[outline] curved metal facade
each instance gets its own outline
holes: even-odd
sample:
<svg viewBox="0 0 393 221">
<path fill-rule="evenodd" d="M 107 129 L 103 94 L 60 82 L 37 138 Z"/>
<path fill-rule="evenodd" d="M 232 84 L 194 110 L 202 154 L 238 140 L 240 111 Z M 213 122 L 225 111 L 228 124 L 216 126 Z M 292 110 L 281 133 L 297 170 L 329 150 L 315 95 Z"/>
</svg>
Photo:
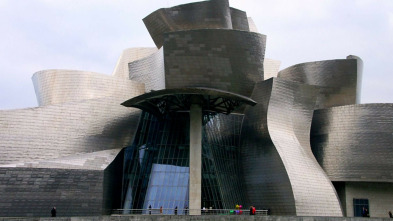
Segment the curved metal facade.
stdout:
<svg viewBox="0 0 393 221">
<path fill-rule="evenodd" d="M 256 33 L 232 30 L 214 29 L 200 29 L 202 30 L 179 31 L 165 34 L 164 50 L 165 72 L 165 80 L 166 88 L 197 87 L 208 87 L 228 91 L 249 97 L 256 82 L 263 80 L 263 62 L 265 51 L 266 36 Z"/>
<path fill-rule="evenodd" d="M 0 111 L 0 181 L 3 185 L 0 191 L 0 216 L 47 216 L 49 206 L 56 206 L 59 210 L 58 216 L 81 216 L 103 214 L 108 214 L 112 208 L 119 208 L 121 183 L 122 156 L 119 149 L 130 144 L 136 131 L 136 126 L 139 119 L 140 111 L 123 108 L 119 105 L 121 101 L 113 97 L 72 102 L 65 104 L 9 111 Z"/>
<path fill-rule="evenodd" d="M 236 30 L 251 31 L 249 25 L 249 21 L 246 12 L 234 8 L 230 8 L 231 18 L 232 25 L 232 29 Z"/>
<path fill-rule="evenodd" d="M 357 83 L 361 81 L 362 69 L 362 63 L 361 59 L 354 56 L 348 56 L 347 59 L 332 60 L 320 61 L 298 64 L 285 69 L 279 72 L 278 78 L 281 78 L 297 82 L 306 84 L 320 86 L 318 99 L 317 100 L 317 109 L 319 109 L 342 105 L 355 104 L 360 102 L 360 85 Z"/>
<path fill-rule="evenodd" d="M 251 205 L 257 208 L 269 208 L 272 214 L 292 215 L 296 213 L 295 203 L 288 175 L 280 156 L 277 151 L 272 141 L 268 130 L 267 119 L 267 114 L 273 83 L 273 78 L 267 81 L 259 82 L 255 87 L 252 97 L 257 103 L 256 107 L 247 108 L 245 112 L 245 116 L 242 128 L 241 145 L 241 158 L 245 192 L 246 192 L 247 205 Z"/>
<path fill-rule="evenodd" d="M 393 104 L 372 104 L 358 105 L 361 85 L 362 59 L 352 55 L 344 59 L 303 63 L 279 71 L 279 62 L 265 58 L 266 35 L 258 34 L 255 25 L 245 12 L 229 7 L 228 0 L 212 0 L 157 10 L 145 18 L 144 23 L 158 48 L 130 48 L 123 52 L 111 76 L 82 71 L 62 70 L 46 70 L 34 74 L 33 81 L 40 107 L 17 110 L 0 111 L 0 216 L 43 216 L 48 213 L 48 202 L 53 203 L 68 216 L 108 214 L 113 208 L 147 208 L 148 204 L 174 206 L 187 207 L 189 182 L 188 129 L 183 105 L 196 94 L 197 87 L 243 97 L 258 104 L 241 110 L 242 115 L 204 114 L 203 119 L 202 175 L 201 196 L 207 207 L 231 209 L 235 203 L 267 209 L 274 215 L 330 216 L 352 215 L 355 199 L 370 198 L 370 208 L 378 215 L 393 202 L 390 195 L 382 196 L 393 192 L 392 158 L 393 138 Z M 159 110 L 164 110 L 166 104 L 178 111 L 173 118 L 154 119 L 137 110 L 120 106 L 123 102 L 144 93 L 163 89 L 175 97 L 163 101 L 161 96 L 153 102 Z M 203 108 L 208 109 L 215 105 L 230 112 L 235 105 L 230 106 L 223 97 L 217 98 L 207 93 Z M 145 99 L 143 104 L 149 107 L 151 100 Z M 184 91 L 192 95 L 186 99 Z"/>
<path fill-rule="evenodd" d="M 137 96 L 145 92 L 144 85 L 135 81 L 117 78 L 110 76 L 91 72 L 71 70 L 44 70 L 34 74 L 32 78 L 39 106 L 65 103 L 78 100 L 92 99 L 109 96 L 116 97 L 120 99 L 126 99 L 130 96 Z"/>
<path fill-rule="evenodd" d="M 150 48 L 129 48 L 124 50 L 119 58 L 115 68 L 112 74 L 114 76 L 127 79 L 129 78 L 129 71 L 128 67 L 129 63 L 146 57 L 156 52 L 158 48 L 152 47 Z"/>
<path fill-rule="evenodd" d="M 136 131 L 135 127 L 138 123 L 140 111 L 135 109 L 131 110 L 124 107 L 120 106 L 121 99 L 111 97 L 57 105 L 50 105 L 43 107 L 32 108 L 17 110 L 7 110 L 1 111 L 0 122 L 1 125 L 0 132 L 2 139 L 0 141 L 0 160 L 1 164 L 9 164 L 13 163 L 37 161 L 67 156 L 75 154 L 119 148 L 129 145 L 132 141 L 133 135 Z"/>
<path fill-rule="evenodd" d="M 318 215 L 327 216 L 342 216 L 341 206 L 335 190 L 328 178 L 313 156 L 309 141 L 309 134 L 313 112 L 315 106 L 317 87 L 274 78 L 258 84 L 253 93 L 252 98 L 261 103 L 254 108 L 249 108 L 245 113 L 246 119 L 244 125 L 245 145 L 242 149 L 246 168 L 260 168 L 258 172 L 265 176 L 254 176 L 248 173 L 244 174 L 246 181 L 251 183 L 247 188 L 249 199 L 254 203 L 259 201 L 258 206 L 269 205 L 275 205 L 271 209 L 273 214 L 294 214 L 304 216 Z M 282 185 L 280 189 L 259 189 L 263 186 L 277 187 L 279 181 Z M 250 149 L 255 149 L 260 152 L 251 156 L 246 152 Z M 249 158 L 256 158 L 254 163 L 259 162 L 260 165 L 250 165 Z M 280 195 L 276 193 L 286 192 L 288 195 Z M 266 161 L 269 167 L 263 168 Z M 254 126 L 247 130 L 250 124 Z"/>
<path fill-rule="evenodd" d="M 145 84 L 145 91 L 148 92 L 152 90 L 158 90 L 165 89 L 165 71 L 164 64 L 163 47 L 154 53 L 141 59 L 133 61 L 128 63 L 129 78 L 133 81 L 140 82 Z"/>
<path fill-rule="evenodd" d="M 170 8 L 163 8 L 156 11 L 147 16 L 143 20 L 153 40 L 158 48 L 162 47 L 164 40 L 164 34 L 170 32 L 182 30 L 203 29 L 209 28 L 210 29 L 233 29 L 249 31 L 247 16 L 245 12 L 235 9 L 230 8 L 228 0 L 213 0 L 211 1 L 206 1 L 181 5 Z"/>
<path fill-rule="evenodd" d="M 360 105 L 350 105 L 320 110 L 315 111 L 312 125 L 311 136 L 312 150 L 318 161 L 332 181 L 351 181 L 374 182 L 393 182 L 393 165 L 392 161 L 393 157 L 393 104 L 362 104 Z"/>
</svg>

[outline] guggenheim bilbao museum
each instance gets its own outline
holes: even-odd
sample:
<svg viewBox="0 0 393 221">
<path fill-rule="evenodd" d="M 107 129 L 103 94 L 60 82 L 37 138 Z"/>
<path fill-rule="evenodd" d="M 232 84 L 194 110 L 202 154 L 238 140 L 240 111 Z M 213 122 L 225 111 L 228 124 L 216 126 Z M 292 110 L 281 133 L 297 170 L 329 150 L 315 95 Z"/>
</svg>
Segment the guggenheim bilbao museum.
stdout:
<svg viewBox="0 0 393 221">
<path fill-rule="evenodd" d="M 322 216 L 359 216 L 363 207 L 368 208 L 371 217 L 386 217 L 393 207 L 393 104 L 359 104 L 363 61 L 352 54 L 343 59 L 319 61 L 298 64 L 279 71 L 280 62 L 265 58 L 266 36 L 258 33 L 252 20 L 242 11 L 229 6 L 228 0 L 212 0 L 159 9 L 142 19 L 156 46 L 152 48 L 131 48 L 123 51 L 112 75 L 72 70 L 45 70 L 35 73 L 32 78 L 39 106 L 34 108 L 0 111 L 0 216 L 48 216 L 52 207 L 57 207 L 57 216 L 87 216 L 109 214 L 118 209 L 128 214 L 133 209 L 164 208 L 164 214 L 172 214 L 176 206 L 180 211 L 189 208 L 189 215 L 199 215 L 203 207 L 217 209 L 233 209 L 236 204 L 270 210 L 271 215 Z"/>
</svg>

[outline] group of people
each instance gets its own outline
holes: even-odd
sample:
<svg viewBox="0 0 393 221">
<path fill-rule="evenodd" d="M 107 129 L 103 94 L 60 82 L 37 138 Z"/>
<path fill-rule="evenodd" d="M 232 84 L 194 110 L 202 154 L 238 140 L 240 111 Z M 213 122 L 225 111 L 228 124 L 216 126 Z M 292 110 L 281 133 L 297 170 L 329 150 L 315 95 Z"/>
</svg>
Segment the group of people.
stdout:
<svg viewBox="0 0 393 221">
<path fill-rule="evenodd" d="M 188 208 L 186 205 L 184 208 L 184 213 L 186 216 L 188 212 Z M 178 207 L 176 206 L 174 209 L 174 215 L 177 215 L 178 211 Z M 150 204 L 148 208 L 149 210 L 149 215 L 153 214 L 152 213 L 152 208 Z M 162 205 L 159 210 L 161 215 L 162 213 L 163 215 L 163 210 Z"/>
<path fill-rule="evenodd" d="M 362 213 L 362 217 L 370 217 L 369 213 L 367 208 L 363 207 Z M 256 215 L 256 209 L 254 206 L 250 206 L 250 215 Z M 56 217 L 56 207 L 53 207 L 51 210 L 51 215 L 52 217 Z M 235 207 L 237 211 L 237 214 L 241 214 L 240 213 L 242 206 L 240 205 L 236 205 Z M 184 208 L 184 213 L 186 216 L 188 212 L 188 208 L 186 205 Z M 178 211 L 178 207 L 176 206 L 174 209 L 174 214 L 177 215 Z M 151 216 L 152 212 L 152 208 L 150 204 L 148 208 L 149 209 L 149 213 Z M 393 215 L 391 211 L 388 212 L 390 218 L 393 218 Z M 161 205 L 160 210 L 160 214 L 164 213 L 163 212 L 163 209 Z M 207 210 L 206 209 L 204 206 L 203 211 Z"/>
</svg>

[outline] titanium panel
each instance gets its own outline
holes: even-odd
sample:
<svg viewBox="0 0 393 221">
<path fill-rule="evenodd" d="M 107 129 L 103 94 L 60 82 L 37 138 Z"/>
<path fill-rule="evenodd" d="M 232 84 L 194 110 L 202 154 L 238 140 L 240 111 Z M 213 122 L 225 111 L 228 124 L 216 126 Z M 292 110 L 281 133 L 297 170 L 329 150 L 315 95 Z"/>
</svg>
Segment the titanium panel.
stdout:
<svg viewBox="0 0 393 221">
<path fill-rule="evenodd" d="M 374 182 L 393 182 L 393 165 L 392 161 L 393 157 L 393 104 L 360 104 L 358 105 L 350 105 L 330 108 L 315 111 L 311 131 L 311 138 L 312 150 L 316 158 L 327 174 L 332 181 L 351 181 Z"/>
<path fill-rule="evenodd" d="M 273 142 L 282 160 L 287 172 L 291 183 L 295 201 L 296 211 L 296 215 L 301 216 L 343 216 L 339 200 L 335 190 L 329 179 L 312 154 L 310 143 L 310 129 L 317 92 L 316 87 L 301 84 L 297 84 L 289 81 L 274 79 L 272 93 L 269 104 L 267 116 L 267 122 L 270 135 Z"/>
<path fill-rule="evenodd" d="M 306 84 L 320 86 L 316 109 L 326 108 L 336 106 L 355 104 L 360 102 L 360 87 L 362 86 L 357 84 L 361 82 L 362 68 L 362 60 L 355 56 L 348 56 L 347 59 L 330 60 L 305 63 L 294 65 L 279 72 L 278 77 L 284 79 Z"/>
<path fill-rule="evenodd" d="M 137 125 L 140 113 L 139 110 L 127 108 L 120 105 L 123 100 L 115 97 L 108 97 L 106 98 L 94 99 L 71 103 L 66 104 L 16 110 L 6 110 L 0 111 L 0 157 L 1 164 L 8 164 L 22 162 L 38 161 L 46 159 L 51 159 L 75 154 L 120 148 L 131 144 Z"/>
<path fill-rule="evenodd" d="M 165 71 L 164 64 L 163 49 L 161 48 L 152 54 L 144 58 L 129 63 L 128 65 L 129 75 L 129 79 L 133 81 L 139 82 L 145 84 L 145 92 L 149 92 L 153 90 L 158 90 L 165 89 Z"/>
<path fill-rule="evenodd" d="M 256 82 L 263 80 L 263 73 L 264 69 L 263 64 L 264 57 L 266 36 L 257 33 L 233 30 L 215 29 L 202 29 L 200 30 L 194 30 L 173 32 L 165 34 L 164 51 L 165 73 L 165 83 L 167 89 L 189 87 L 205 87 L 223 90 L 249 97 L 251 94 Z"/>
<path fill-rule="evenodd" d="M 250 31 L 248 20 L 246 12 L 234 8 L 230 8 L 231 17 L 232 25 L 232 29 L 237 30 Z"/>
<path fill-rule="evenodd" d="M 281 158 L 271 140 L 267 123 L 267 113 L 272 90 L 273 78 L 269 80 L 257 83 L 251 98 L 257 102 L 255 106 L 246 108 L 244 120 L 241 134 L 241 163 L 244 186 L 247 200 L 245 204 L 254 206 L 258 208 L 270 209 L 272 215 L 292 215 L 296 213 L 295 203 L 289 178 Z"/>
<path fill-rule="evenodd" d="M 270 196 L 271 203 L 267 202 L 267 206 L 274 205 L 280 205 L 289 198 L 289 204 L 285 209 L 281 208 L 280 213 L 293 213 L 291 206 L 295 207 L 296 215 L 301 216 L 342 216 L 341 206 L 334 188 L 332 184 L 313 156 L 309 142 L 311 122 L 316 99 L 316 95 L 317 87 L 292 82 L 280 79 L 272 78 L 274 79 L 259 83 L 254 92 L 252 98 L 258 102 L 255 109 L 249 108 L 252 117 L 256 114 L 266 114 L 266 120 L 262 117 L 257 117 L 258 121 L 253 118 L 248 118 L 249 113 L 246 110 L 245 117 L 258 124 L 253 127 L 258 128 L 260 132 L 259 139 L 267 138 L 267 143 L 271 142 L 275 147 L 270 146 L 270 150 L 265 153 L 276 150 L 281 159 L 282 165 L 274 162 L 268 164 L 277 166 L 273 169 L 278 169 L 277 174 L 281 174 L 281 180 L 288 180 L 290 184 L 287 183 L 285 192 L 292 192 L 292 194 L 285 199 L 274 199 L 271 195 L 270 190 L 260 191 L 260 197 Z M 250 176 L 249 178 L 256 188 L 263 188 L 265 183 L 271 182 L 268 177 L 253 180 Z M 271 90 L 267 105 L 261 98 L 261 93 L 257 88 L 262 87 L 260 90 L 265 90 L 263 86 Z M 260 163 L 277 159 L 265 157 L 262 151 L 258 155 L 265 161 L 259 161 Z M 249 144 L 249 147 L 254 145 L 259 147 L 258 142 Z M 267 175 L 273 176 L 276 173 L 267 172 Z M 249 193 L 257 190 L 248 188 Z M 244 130 L 246 134 L 251 133 L 249 130 Z M 257 139 L 248 137 L 249 141 Z M 250 167 L 258 168 L 257 164 Z M 284 166 L 286 174 L 282 170 Z M 245 126 L 248 122 L 245 120 Z"/>
<path fill-rule="evenodd" d="M 0 165 L 0 167 L 18 167 L 41 168 L 48 168 L 71 169 L 98 170 L 102 170 L 109 166 L 113 162 L 115 158 L 120 152 L 123 149 L 113 149 L 109 150 L 99 151 L 87 153 L 79 153 L 65 157 L 61 157 L 53 159 L 46 159 L 38 161 L 29 161 L 17 163 L 12 164 Z"/>
<path fill-rule="evenodd" d="M 209 28 L 232 29 L 231 13 L 228 0 L 212 0 L 210 1 L 206 1 L 180 5 L 169 8 L 164 8 L 157 10 L 143 19 L 143 21 L 158 49 L 162 47 L 164 40 L 164 33 L 181 30 L 189 30 L 194 29 Z"/>
<path fill-rule="evenodd" d="M 124 50 L 118 60 L 115 68 L 112 74 L 112 76 L 119 77 L 125 79 L 129 79 L 129 73 L 128 64 L 131 62 L 139 60 L 148 56 L 156 52 L 157 48 L 153 47 L 151 48 L 129 48 Z"/>
<path fill-rule="evenodd" d="M 32 78 L 39 106 L 65 103 L 73 101 L 98 98 L 110 96 L 125 99 L 131 96 L 137 96 L 144 93 L 144 85 L 137 82 L 97 73 L 83 71 L 67 70 L 43 70 L 35 73 Z"/>
</svg>

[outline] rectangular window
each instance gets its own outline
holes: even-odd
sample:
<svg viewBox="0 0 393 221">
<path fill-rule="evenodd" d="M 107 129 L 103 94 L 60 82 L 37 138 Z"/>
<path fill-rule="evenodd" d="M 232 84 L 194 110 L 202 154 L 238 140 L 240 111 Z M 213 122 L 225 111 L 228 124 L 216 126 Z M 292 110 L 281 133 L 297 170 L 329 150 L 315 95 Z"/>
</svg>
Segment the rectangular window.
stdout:
<svg viewBox="0 0 393 221">
<path fill-rule="evenodd" d="M 353 201 L 354 213 L 354 217 L 370 216 L 369 215 L 370 211 L 369 210 L 369 200 L 367 199 L 355 199 L 354 197 Z M 365 211 L 363 213 L 363 207 Z"/>
</svg>

